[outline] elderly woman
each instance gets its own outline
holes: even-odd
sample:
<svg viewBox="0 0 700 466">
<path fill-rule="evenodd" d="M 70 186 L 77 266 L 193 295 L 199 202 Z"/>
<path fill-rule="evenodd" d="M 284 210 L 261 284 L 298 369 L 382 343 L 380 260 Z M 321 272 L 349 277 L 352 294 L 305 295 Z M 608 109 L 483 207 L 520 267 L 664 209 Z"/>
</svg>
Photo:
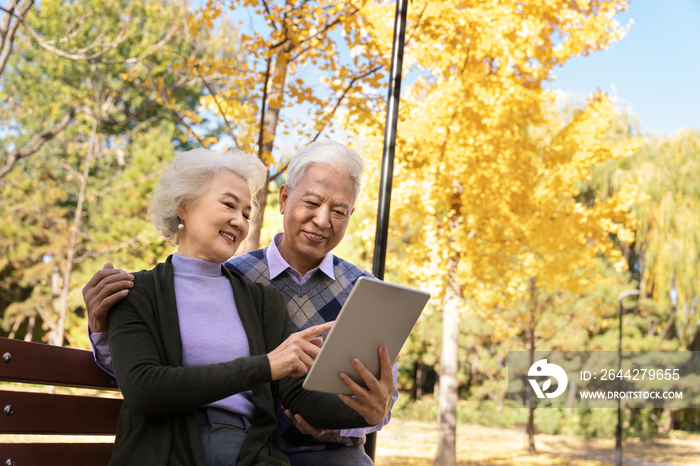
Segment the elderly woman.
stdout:
<svg viewBox="0 0 700 466">
<path fill-rule="evenodd" d="M 109 312 L 109 342 L 114 370 L 125 400 L 120 416 L 111 465 L 212 465 L 289 464 L 277 445 L 275 398 L 314 425 L 320 427 L 349 428 L 367 426 L 366 421 L 336 396 L 302 390 L 300 375 L 304 375 L 317 354 L 321 340 L 317 335 L 330 329 L 330 324 L 319 325 L 293 335 L 284 302 L 276 290 L 251 283 L 220 265 L 234 254 L 248 233 L 253 208 L 251 200 L 266 178 L 265 166 L 254 156 L 240 152 L 218 154 L 205 150 L 195 150 L 178 155 L 160 181 L 150 208 L 152 219 L 164 236 L 178 246 L 177 252 L 151 270 L 135 273 L 133 290 Z"/>
</svg>

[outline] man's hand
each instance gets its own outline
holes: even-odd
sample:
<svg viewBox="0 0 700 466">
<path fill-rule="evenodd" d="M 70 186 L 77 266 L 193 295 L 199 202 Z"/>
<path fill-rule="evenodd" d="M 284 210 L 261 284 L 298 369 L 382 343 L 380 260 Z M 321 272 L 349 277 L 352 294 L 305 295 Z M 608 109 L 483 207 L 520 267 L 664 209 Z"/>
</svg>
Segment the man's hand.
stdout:
<svg viewBox="0 0 700 466">
<path fill-rule="evenodd" d="M 301 433 L 304 434 L 313 436 L 315 438 L 319 438 L 324 435 L 329 431 L 325 429 L 313 427 L 306 422 L 300 414 L 293 415 L 290 410 L 284 408 L 284 414 Z"/>
<path fill-rule="evenodd" d="M 329 322 L 324 324 L 311 327 L 301 331 L 292 334 L 279 346 L 267 355 L 269 360 L 272 376 L 272 380 L 278 380 L 288 375 L 294 377 L 298 377 L 307 373 L 314 361 L 320 350 L 319 348 L 323 341 L 323 338 L 317 335 L 329 331 L 332 327 L 334 322 Z"/>
<path fill-rule="evenodd" d="M 133 287 L 134 276 L 122 270 L 114 269 L 112 263 L 106 263 L 103 269 L 99 270 L 85 286 L 82 291 L 88 315 L 88 319 L 89 327 L 92 332 L 104 332 L 108 330 L 107 315 L 110 308 L 117 302 L 127 296 L 129 288 Z"/>
<path fill-rule="evenodd" d="M 391 399 L 395 389 L 392 368 L 387 348 L 382 345 L 378 351 L 381 368 L 380 381 L 356 358 L 350 362 L 366 384 L 367 389 L 363 388 L 344 373 L 339 374 L 339 377 L 355 396 L 338 395 L 344 403 L 362 415 L 370 426 L 378 424 L 390 413 Z"/>
</svg>

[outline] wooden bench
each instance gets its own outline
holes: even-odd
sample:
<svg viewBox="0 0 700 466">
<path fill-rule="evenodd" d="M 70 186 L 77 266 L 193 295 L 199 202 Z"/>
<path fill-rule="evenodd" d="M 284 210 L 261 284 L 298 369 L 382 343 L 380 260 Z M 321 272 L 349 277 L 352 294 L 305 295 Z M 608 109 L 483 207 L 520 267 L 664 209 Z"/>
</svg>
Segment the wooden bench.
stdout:
<svg viewBox="0 0 700 466">
<path fill-rule="evenodd" d="M 89 389 L 87 394 L 92 396 L 0 390 L 0 434 L 20 434 L 27 437 L 21 439 L 23 443 L 0 443 L 0 465 L 15 466 L 63 465 L 70 466 L 99 466 L 108 464 L 113 448 L 113 443 L 74 443 L 70 437 L 62 437 L 60 443 L 42 443 L 35 440 L 37 435 L 90 435 L 115 435 L 118 415 L 122 404 L 122 399 L 98 397 L 100 391 L 118 391 L 115 380 L 98 368 L 90 351 L 48 345 L 0 338 L 0 381 L 35 385 Z"/>
<path fill-rule="evenodd" d="M 0 434 L 49 435 L 115 435 L 122 399 L 98 398 L 99 390 L 119 391 L 116 381 L 100 369 L 94 362 L 93 354 L 89 351 L 14 340 L 0 337 L 0 382 L 15 382 L 34 385 L 83 388 L 93 391 L 93 396 L 40 393 L 0 390 Z M 113 448 L 113 443 L 76 443 L 67 441 L 60 443 L 45 443 L 34 441 L 27 443 L 0 443 L 0 465 L 7 466 L 99 466 L 108 464 Z M 366 453 L 373 459 L 377 434 L 369 434 L 365 446 Z"/>
</svg>

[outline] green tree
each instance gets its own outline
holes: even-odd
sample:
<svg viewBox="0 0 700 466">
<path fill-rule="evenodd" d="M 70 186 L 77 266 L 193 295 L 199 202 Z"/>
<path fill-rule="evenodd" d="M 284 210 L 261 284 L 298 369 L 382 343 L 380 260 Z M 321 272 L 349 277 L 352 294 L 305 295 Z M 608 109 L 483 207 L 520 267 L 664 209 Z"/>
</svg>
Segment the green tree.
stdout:
<svg viewBox="0 0 700 466">
<path fill-rule="evenodd" d="M 89 277 L 99 267 L 88 259 L 107 253 L 113 254 L 151 241 L 143 222 L 146 203 L 162 163 L 172 156 L 173 147 L 191 148 L 177 138 L 185 123 L 180 113 L 197 111 L 205 85 L 200 78 L 171 69 L 184 56 L 218 53 L 225 58 L 236 57 L 235 35 L 224 29 L 214 29 L 195 38 L 186 35 L 185 5 L 149 0 L 128 2 L 85 0 L 67 4 L 54 0 L 47 0 L 25 17 L 41 40 L 52 46 L 48 49 L 30 34 L 16 36 L 13 52 L 0 79 L 0 116 L 5 136 L 0 142 L 0 153 L 6 153 L 0 186 L 0 217 L 6 220 L 0 228 L 2 294 L 4 313 L 4 326 L 14 336 L 26 318 L 29 328 L 39 318 L 54 334 L 50 341 L 60 344 L 72 334 L 63 332 L 67 321 L 75 318 L 67 311 L 81 306 L 80 289 L 86 280 L 80 269 L 85 266 Z M 12 157 L 22 147 L 36 148 L 32 157 Z M 86 53 L 95 49 L 105 51 L 94 58 L 76 56 L 77 50 Z M 120 265 L 130 268 L 144 262 Z M 50 39 L 70 37 L 70 42 Z M 150 145 L 148 154 L 143 153 L 147 141 Z M 60 46 L 73 53 L 54 50 Z M 216 84 L 216 76 L 206 83 Z M 100 49 L 101 43 L 113 44 Z M 31 338 L 31 328 L 24 331 Z"/>
<path fill-rule="evenodd" d="M 641 181 L 640 189 L 646 199 L 633 207 L 637 220 L 636 242 L 626 253 L 631 267 L 639 281 L 639 288 L 649 300 L 641 300 L 635 313 L 648 320 L 648 335 L 670 340 L 677 336 L 684 349 L 700 350 L 699 314 L 700 282 L 700 176 L 700 131 L 688 129 L 673 137 L 653 137 L 631 158 L 608 162 L 594 171 L 587 189 L 600 192 L 602 196 L 609 196 L 616 192 L 625 181 L 633 178 Z M 631 124 L 622 120 L 619 125 L 622 135 Z"/>
</svg>

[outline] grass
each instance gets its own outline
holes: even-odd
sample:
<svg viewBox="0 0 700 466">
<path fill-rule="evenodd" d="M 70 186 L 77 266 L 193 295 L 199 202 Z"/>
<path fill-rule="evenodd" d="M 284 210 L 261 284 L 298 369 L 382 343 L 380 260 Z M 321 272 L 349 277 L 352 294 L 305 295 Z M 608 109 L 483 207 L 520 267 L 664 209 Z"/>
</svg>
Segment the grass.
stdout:
<svg viewBox="0 0 700 466">
<path fill-rule="evenodd" d="M 526 466 L 544 465 L 549 466 L 609 466 L 614 458 L 615 441 L 610 439 L 595 439 L 587 440 L 582 438 L 539 434 L 536 438 L 537 454 L 529 454 L 525 449 L 526 437 L 522 431 L 503 428 L 464 424 L 459 424 L 457 428 L 457 458 L 459 466 L 505 466 L 509 465 Z M 432 465 L 437 452 L 437 423 L 394 419 L 377 435 L 376 466 Z M 700 465 L 700 436 L 678 432 L 674 432 L 670 436 L 657 438 L 652 441 L 627 440 L 623 445 L 623 458 L 637 460 L 636 465 L 658 463 L 680 465 Z"/>
</svg>

